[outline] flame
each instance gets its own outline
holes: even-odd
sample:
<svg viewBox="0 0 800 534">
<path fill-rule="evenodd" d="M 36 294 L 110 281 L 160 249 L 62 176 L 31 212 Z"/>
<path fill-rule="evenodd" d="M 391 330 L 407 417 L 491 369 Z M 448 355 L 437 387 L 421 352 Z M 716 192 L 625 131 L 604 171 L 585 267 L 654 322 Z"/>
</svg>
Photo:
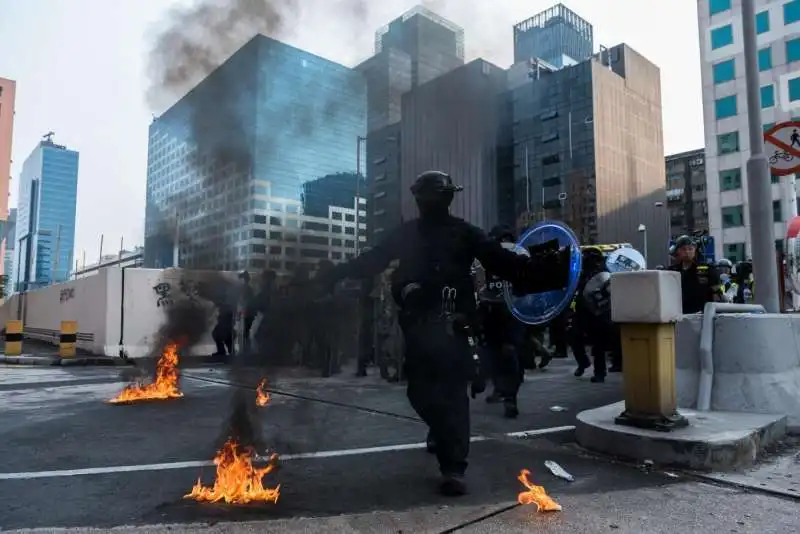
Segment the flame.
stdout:
<svg viewBox="0 0 800 534">
<path fill-rule="evenodd" d="M 165 348 L 157 363 L 155 381 L 150 384 L 132 384 L 128 386 L 116 397 L 110 400 L 111 404 L 125 403 L 144 400 L 163 400 L 183 397 L 183 393 L 178 389 L 179 372 L 177 367 L 178 363 L 177 344 L 169 344 Z"/>
<path fill-rule="evenodd" d="M 247 504 L 253 502 L 268 502 L 277 503 L 280 493 L 280 484 L 274 488 L 264 488 L 262 478 L 273 471 L 278 459 L 278 454 L 272 454 L 266 467 L 260 468 L 252 466 L 253 452 L 251 448 L 242 448 L 234 441 L 229 439 L 213 459 L 216 466 L 216 478 L 212 487 L 204 487 L 199 477 L 189 494 L 185 495 L 184 499 L 193 499 L 200 502 L 216 503 L 223 501 L 229 504 Z"/>
<path fill-rule="evenodd" d="M 533 504 L 537 506 L 537 511 L 541 512 L 562 511 L 562 507 L 547 495 L 543 487 L 534 485 L 530 482 L 528 477 L 531 473 L 528 469 L 522 469 L 517 479 L 528 489 L 518 494 L 518 502 L 523 505 Z"/>
<path fill-rule="evenodd" d="M 265 390 L 267 383 L 266 378 L 262 378 L 258 385 L 256 389 L 256 406 L 261 407 L 266 406 L 270 400 L 269 392 Z"/>
</svg>

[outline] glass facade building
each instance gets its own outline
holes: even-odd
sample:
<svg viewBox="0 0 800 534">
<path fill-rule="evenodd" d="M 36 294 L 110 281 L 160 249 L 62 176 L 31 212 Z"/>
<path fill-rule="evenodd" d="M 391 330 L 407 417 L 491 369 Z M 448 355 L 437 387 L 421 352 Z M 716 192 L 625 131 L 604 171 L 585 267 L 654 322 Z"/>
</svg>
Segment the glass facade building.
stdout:
<svg viewBox="0 0 800 534">
<path fill-rule="evenodd" d="M 17 212 L 15 253 L 11 281 L 16 291 L 49 285 L 67 280 L 72 270 L 73 265 L 79 153 L 53 143 L 49 134 L 34 150 L 25 161 L 20 175 Z"/>
<path fill-rule="evenodd" d="M 670 238 L 674 239 L 685 234 L 708 231 L 708 204 L 706 196 L 705 149 L 700 149 L 667 156 L 665 159 L 667 182 L 666 194 L 670 216 Z"/>
<path fill-rule="evenodd" d="M 709 232 L 714 238 L 715 256 L 736 262 L 751 257 L 750 218 L 747 189 L 747 162 L 750 156 L 750 143 L 748 132 L 747 90 L 745 80 L 742 2 L 729 0 L 698 0 L 698 10 L 706 156 L 706 180 Z M 757 64 L 759 72 L 761 105 L 760 118 L 765 130 L 785 121 L 800 120 L 800 0 L 755 0 L 755 25 L 758 51 Z M 790 186 L 774 175 L 772 179 L 773 217 L 777 248 L 782 247 L 787 222 L 797 211 L 797 200 Z"/>
<path fill-rule="evenodd" d="M 534 58 L 542 60 L 557 68 L 575 64 L 591 57 L 594 45 L 592 25 L 562 4 L 560 3 L 514 26 L 514 63 L 522 62 Z"/>
<path fill-rule="evenodd" d="M 145 266 L 154 267 L 178 266 L 211 269 L 271 268 L 290 271 L 297 263 L 345 257 L 357 248 L 353 237 L 347 240 L 344 225 L 334 221 L 332 211 L 348 219 L 355 235 L 357 140 L 366 133 L 366 83 L 359 72 L 261 35 L 254 37 L 184 97 L 151 124 L 149 133 L 145 235 Z M 359 207 L 361 241 L 366 240 L 365 205 Z M 352 176 L 352 185 L 344 186 Z"/>
</svg>

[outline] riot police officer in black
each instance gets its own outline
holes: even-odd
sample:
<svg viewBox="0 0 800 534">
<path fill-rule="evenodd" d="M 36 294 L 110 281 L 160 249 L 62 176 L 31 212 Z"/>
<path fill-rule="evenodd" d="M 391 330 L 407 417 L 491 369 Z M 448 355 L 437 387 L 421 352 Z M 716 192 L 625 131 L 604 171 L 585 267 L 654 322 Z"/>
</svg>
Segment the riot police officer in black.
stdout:
<svg viewBox="0 0 800 534">
<path fill-rule="evenodd" d="M 697 260 L 697 246 L 695 240 L 685 235 L 678 238 L 675 243 L 675 263 L 666 269 L 680 273 L 681 279 L 683 314 L 702 313 L 706 303 L 722 300 L 719 290 L 720 278 L 717 270 L 713 265 L 699 264 Z"/>
<path fill-rule="evenodd" d="M 472 396 L 482 392 L 471 353 L 469 327 L 477 310 L 471 271 L 472 262 L 477 258 L 485 269 L 510 282 L 517 293 L 530 293 L 561 289 L 568 284 L 570 249 L 558 249 L 557 241 L 530 248 L 530 258 L 507 250 L 496 241 L 490 240 L 480 229 L 448 213 L 456 191 L 462 191 L 445 172 L 429 171 L 420 175 L 411 188 L 421 216 L 397 226 L 377 245 L 350 261 L 338 265 L 326 275 L 323 285 L 329 290 L 339 279 L 371 277 L 381 272 L 396 258 L 400 261 L 391 278 L 392 295 L 399 308 L 398 320 L 405 339 L 406 355 L 404 365 L 408 382 L 407 394 L 412 406 L 428 426 L 442 476 L 440 491 L 445 495 L 455 496 L 467 493 L 464 480 L 470 441 L 469 383 L 473 384 Z"/>
<path fill-rule="evenodd" d="M 520 386 L 524 379 L 524 370 L 520 360 L 519 352 L 526 334 L 526 326 L 512 315 L 505 302 L 505 281 L 491 272 L 486 271 L 485 285 L 478 294 L 481 339 L 485 355 L 487 356 L 495 395 L 503 402 L 505 418 L 516 418 L 519 414 L 517 403 L 517 396 Z M 505 225 L 499 225 L 490 230 L 489 237 L 501 243 L 507 249 L 516 242 L 514 230 Z"/>
</svg>

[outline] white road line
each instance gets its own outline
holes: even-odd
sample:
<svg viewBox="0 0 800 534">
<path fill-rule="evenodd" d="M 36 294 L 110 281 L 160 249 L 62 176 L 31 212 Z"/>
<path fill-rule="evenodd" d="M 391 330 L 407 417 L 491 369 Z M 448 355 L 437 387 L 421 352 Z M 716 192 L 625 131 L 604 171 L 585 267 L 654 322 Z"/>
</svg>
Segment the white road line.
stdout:
<svg viewBox="0 0 800 534">
<path fill-rule="evenodd" d="M 91 468 L 13 473 L 0 473 L 0 480 L 21 480 L 78 476 L 169 470 L 206 467 L 214 465 L 212 461 L 186 461 L 180 462 Z M 425 441 L 420 443 L 404 444 L 362 448 L 280 455 L 280 461 L 308 459 L 330 458 L 421 449 L 426 447 Z M 508 433 L 503 436 L 523 439 L 575 430 L 574 425 L 539 429 Z M 481 436 L 473 436 L 470 442 L 479 442 L 486 441 L 492 438 Z"/>
</svg>

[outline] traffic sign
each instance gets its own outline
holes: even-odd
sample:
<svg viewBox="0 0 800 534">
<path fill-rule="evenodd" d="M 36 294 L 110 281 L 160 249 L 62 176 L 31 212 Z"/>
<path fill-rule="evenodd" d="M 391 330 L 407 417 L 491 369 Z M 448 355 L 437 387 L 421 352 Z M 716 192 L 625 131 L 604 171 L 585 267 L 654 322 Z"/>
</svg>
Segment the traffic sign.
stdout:
<svg viewBox="0 0 800 534">
<path fill-rule="evenodd" d="M 788 121 L 776 125 L 764 133 L 765 148 L 772 174 L 776 176 L 786 176 L 800 172 L 800 121 Z"/>
</svg>

